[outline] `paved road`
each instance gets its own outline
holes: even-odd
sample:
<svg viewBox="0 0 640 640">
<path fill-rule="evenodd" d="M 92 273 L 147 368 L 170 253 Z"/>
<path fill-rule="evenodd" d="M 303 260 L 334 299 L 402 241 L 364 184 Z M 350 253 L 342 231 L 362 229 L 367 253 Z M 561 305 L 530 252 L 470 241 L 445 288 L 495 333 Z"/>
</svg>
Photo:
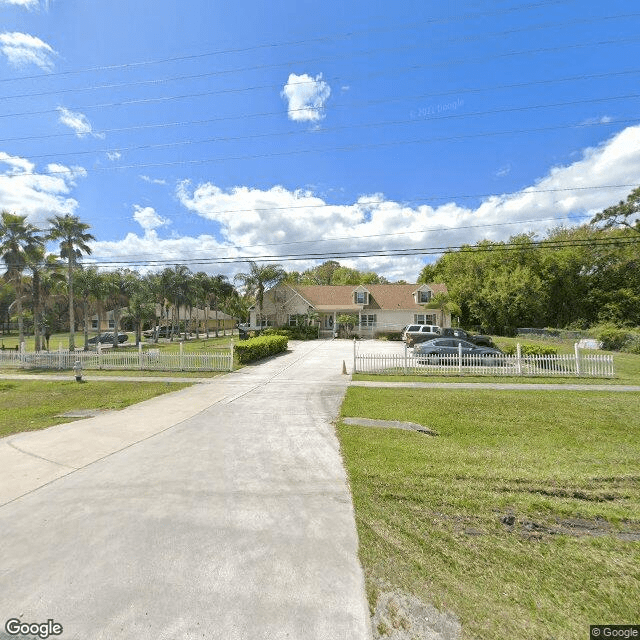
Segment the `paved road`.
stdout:
<svg viewBox="0 0 640 640">
<path fill-rule="evenodd" d="M 332 425 L 348 382 L 341 372 L 342 359 L 349 361 L 351 345 L 339 342 L 314 342 L 295 345 L 293 353 L 118 412 L 0 440 L 0 532 L 0 624 L 12 616 L 29 623 L 52 620 L 64 626 L 63 639 L 226 639 L 355 640 L 371 638 L 351 500 Z"/>
</svg>

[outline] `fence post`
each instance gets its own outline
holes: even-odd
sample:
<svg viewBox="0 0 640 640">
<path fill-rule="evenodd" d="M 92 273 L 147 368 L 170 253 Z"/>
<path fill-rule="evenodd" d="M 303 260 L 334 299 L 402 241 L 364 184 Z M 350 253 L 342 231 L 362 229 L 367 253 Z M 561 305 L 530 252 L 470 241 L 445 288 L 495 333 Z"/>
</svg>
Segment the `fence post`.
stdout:
<svg viewBox="0 0 640 640">
<path fill-rule="evenodd" d="M 23 340 L 20 344 L 20 350 L 19 348 L 20 354 L 20 358 L 21 366 L 25 368 L 26 362 L 25 351 L 25 343 Z"/>
<path fill-rule="evenodd" d="M 353 369 L 352 373 L 354 374 L 357 372 L 356 369 L 356 340 L 354 336 L 353 343 Z"/>
<path fill-rule="evenodd" d="M 102 346 L 101 342 L 98 342 L 97 345 L 98 365 L 100 371 L 102 368 Z"/>
<path fill-rule="evenodd" d="M 233 370 L 234 364 L 234 349 L 233 334 L 231 335 L 230 346 L 230 364 L 229 369 L 232 373 Z"/>
<path fill-rule="evenodd" d="M 522 375 L 521 349 L 521 347 L 520 343 L 517 343 L 516 348 L 516 369 L 517 375 Z"/>
<path fill-rule="evenodd" d="M 408 375 L 408 359 L 407 361 L 408 355 L 408 349 L 406 341 L 404 344 L 404 375 Z"/>
<path fill-rule="evenodd" d="M 180 370 L 184 370 L 183 363 L 183 343 L 184 342 L 180 341 L 179 346 L 179 366 Z"/>
<path fill-rule="evenodd" d="M 62 368 L 62 347 L 60 341 L 58 344 L 58 369 L 61 370 Z"/>
<path fill-rule="evenodd" d="M 143 343 L 139 342 L 138 347 L 138 357 L 139 369 L 142 370 L 143 368 L 143 361 L 142 344 Z"/>
<path fill-rule="evenodd" d="M 580 357 L 579 350 L 578 342 L 576 342 L 575 344 L 574 342 L 574 347 L 576 366 L 576 376 L 580 377 L 581 375 Z"/>
<path fill-rule="evenodd" d="M 462 345 L 460 342 L 458 345 L 458 357 L 459 361 L 458 365 L 459 373 L 462 374 Z"/>
</svg>

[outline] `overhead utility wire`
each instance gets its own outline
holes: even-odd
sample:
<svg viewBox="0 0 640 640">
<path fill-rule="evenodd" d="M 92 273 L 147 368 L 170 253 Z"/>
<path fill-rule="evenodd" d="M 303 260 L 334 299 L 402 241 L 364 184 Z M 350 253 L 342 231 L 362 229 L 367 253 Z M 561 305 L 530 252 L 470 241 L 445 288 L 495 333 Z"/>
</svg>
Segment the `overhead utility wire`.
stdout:
<svg viewBox="0 0 640 640">
<path fill-rule="evenodd" d="M 0 83 L 6 82 L 73 75 L 101 71 L 108 71 L 134 68 L 181 61 L 198 59 L 225 54 L 240 53 L 264 49 L 322 42 L 351 38 L 355 35 L 374 32 L 386 32 L 400 30 L 407 28 L 419 28 L 425 25 L 453 22 L 459 22 L 473 19 L 505 14 L 543 7 L 570 3 L 574 0 L 552 0 L 545 2 L 541 2 L 511 7 L 500 10 L 440 18 L 433 18 L 423 21 L 416 21 L 395 27 L 380 27 L 355 30 L 349 32 L 308 39 L 270 43 L 230 49 L 220 50 L 153 60 L 99 66 L 80 69 L 0 79 Z"/>
<path fill-rule="evenodd" d="M 572 76 L 555 79 L 549 79 L 484 87 L 474 87 L 460 88 L 437 92 L 432 92 L 411 96 L 395 96 L 391 98 L 350 102 L 352 103 L 331 103 L 331 109 L 349 108 L 415 100 L 467 93 L 477 93 L 567 82 L 605 78 L 626 75 L 640 74 L 640 69 L 629 70 L 585 75 Z M 91 132 L 95 135 L 99 135 L 149 129 L 166 128 L 209 124 L 217 122 L 261 117 L 282 116 L 282 110 L 278 111 L 244 114 L 196 120 L 146 124 L 98 130 Z M 8 138 L 0 138 L 0 142 L 26 141 L 62 137 L 77 137 L 75 132 Z M 296 109 L 290 109 L 289 112 L 309 111 L 307 107 Z M 439 116 L 440 120 L 446 116 Z"/>
<path fill-rule="evenodd" d="M 489 251 L 519 251 L 543 249 L 560 249 L 570 247 L 618 246 L 634 244 L 640 244 L 640 237 L 620 237 L 605 239 L 565 240 L 558 240 L 540 241 L 525 245 L 517 243 L 506 243 L 498 245 L 482 246 L 471 246 L 467 245 L 411 248 L 404 249 L 382 250 L 339 251 L 297 254 L 287 254 L 231 256 L 204 259 L 198 258 L 179 260 L 172 259 L 152 260 L 106 261 L 94 261 L 95 266 L 116 266 L 121 265 L 144 266 L 160 266 L 170 264 L 232 264 L 251 261 L 258 262 L 277 261 L 298 261 L 378 257 L 398 257 L 437 254 L 458 251 L 465 253 L 471 253 Z"/>
<path fill-rule="evenodd" d="M 434 47 L 449 43 L 455 43 L 479 40 L 494 40 L 508 35 L 542 29 L 563 27 L 615 19 L 626 19 L 640 17 L 640 13 L 633 13 L 574 20 L 562 23 L 546 23 L 539 25 L 479 35 L 470 35 L 433 41 L 426 43 L 401 47 L 369 49 L 330 56 L 324 56 L 299 60 L 288 60 L 282 62 L 223 70 L 218 70 L 199 73 L 117 83 L 93 85 L 82 87 L 59 89 L 29 93 L 0 96 L 0 100 L 17 99 L 93 91 L 108 89 L 120 89 L 141 86 L 152 86 L 187 80 L 193 80 L 257 70 L 343 59 L 380 53 L 394 53 Z M 294 84 L 308 84 L 310 81 L 302 81 Z"/>
<path fill-rule="evenodd" d="M 635 37 L 588 43 L 580 43 L 547 48 L 541 48 L 516 52 L 508 52 L 500 54 L 494 54 L 480 58 L 452 60 L 438 63 L 409 65 L 399 70 L 398 69 L 380 72 L 374 72 L 360 76 L 372 78 L 392 75 L 396 76 L 401 72 L 412 72 L 420 69 L 453 66 L 459 64 L 475 64 L 506 57 L 545 53 L 564 50 L 633 42 L 640 42 L 640 36 Z M 259 86 L 199 92 L 195 93 L 126 100 L 115 102 L 75 106 L 69 107 L 70 110 L 83 110 L 99 108 L 108 108 L 141 104 L 148 104 L 231 93 L 238 93 L 256 90 L 278 88 L 282 85 L 257 85 Z M 59 108 L 51 109 L 0 114 L 0 118 L 18 117 L 36 115 L 40 115 L 57 112 Z M 290 83 L 294 85 L 315 84 L 316 80 Z M 341 80 L 337 76 L 330 80 Z"/>
<path fill-rule="evenodd" d="M 498 114 L 577 105 L 640 98 L 640 94 L 630 94 L 621 96 L 614 96 L 539 105 L 532 105 L 467 113 L 449 114 L 433 118 L 412 119 L 372 122 L 323 128 L 314 135 L 346 130 L 351 130 L 413 124 L 422 124 L 450 119 L 464 119 L 473 117 Z M 184 140 L 172 142 L 87 150 L 66 152 L 57 152 L 35 155 L 28 155 L 30 159 L 62 157 L 106 153 L 164 149 L 217 142 L 230 142 L 268 138 L 307 135 L 307 131 L 298 129 L 281 132 L 273 132 L 254 134 L 243 136 L 224 136 L 195 140 Z M 619 121 L 610 120 L 606 122 L 594 123 L 596 125 L 609 125 L 619 123 Z"/>
<path fill-rule="evenodd" d="M 620 120 L 605 122 L 566 124 L 526 129 L 520 129 L 463 134 L 454 136 L 438 136 L 434 137 L 366 144 L 355 144 L 337 147 L 329 147 L 314 149 L 300 149 L 288 151 L 238 156 L 228 156 L 189 160 L 180 160 L 160 162 L 132 163 L 125 165 L 94 167 L 89 170 L 83 169 L 88 172 L 100 172 L 129 169 L 143 169 L 176 166 L 195 166 L 214 163 L 269 158 L 284 157 L 316 153 L 345 152 L 420 144 L 430 144 L 434 142 L 455 141 L 503 135 L 512 135 L 538 133 L 570 128 L 577 128 L 625 123 L 637 123 L 636 119 L 631 120 Z M 39 175 L 62 175 L 75 173 L 76 169 L 70 168 L 51 170 L 45 173 L 33 171 L 11 174 L 9 178 L 15 178 Z"/>
</svg>

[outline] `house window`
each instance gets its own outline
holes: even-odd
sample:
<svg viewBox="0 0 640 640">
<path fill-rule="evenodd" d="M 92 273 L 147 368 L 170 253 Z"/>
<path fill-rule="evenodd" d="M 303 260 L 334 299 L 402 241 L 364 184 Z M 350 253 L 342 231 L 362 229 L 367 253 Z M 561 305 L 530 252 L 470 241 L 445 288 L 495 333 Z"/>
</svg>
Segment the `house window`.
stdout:
<svg viewBox="0 0 640 640">
<path fill-rule="evenodd" d="M 109 319 L 108 322 L 108 327 L 109 329 L 113 329 L 115 327 L 115 323 L 113 319 Z"/>
<path fill-rule="evenodd" d="M 97 330 L 98 328 L 98 320 L 96 319 L 92 319 L 92 321 L 91 325 L 93 330 Z"/>
<path fill-rule="evenodd" d="M 298 315 L 293 314 L 289 314 L 288 319 L 288 324 L 290 327 L 294 327 L 298 325 Z"/>
<path fill-rule="evenodd" d="M 431 324 L 436 324 L 436 314 L 414 314 L 414 323 L 422 325 Z"/>
<path fill-rule="evenodd" d="M 358 304 L 366 304 L 366 292 L 364 291 L 356 291 L 355 294 L 355 303 Z"/>
<path fill-rule="evenodd" d="M 364 327 L 374 327 L 376 324 L 376 314 L 363 314 L 360 316 L 361 326 Z"/>
<path fill-rule="evenodd" d="M 432 293 L 431 290 L 422 290 L 418 291 L 419 303 L 426 303 L 430 302 L 432 297 Z"/>
</svg>

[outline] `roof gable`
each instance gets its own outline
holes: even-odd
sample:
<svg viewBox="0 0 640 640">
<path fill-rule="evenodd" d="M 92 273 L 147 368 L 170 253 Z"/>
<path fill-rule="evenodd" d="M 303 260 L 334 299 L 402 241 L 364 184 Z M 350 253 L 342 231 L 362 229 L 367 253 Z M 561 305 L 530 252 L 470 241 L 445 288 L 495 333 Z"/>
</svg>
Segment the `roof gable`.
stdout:
<svg viewBox="0 0 640 640">
<path fill-rule="evenodd" d="M 320 285 L 300 286 L 296 285 L 290 286 L 314 307 L 353 307 L 354 303 L 353 297 L 354 291 L 361 290 L 369 292 L 369 303 L 366 307 L 373 307 L 385 310 L 422 310 L 423 306 L 415 302 L 415 292 L 422 287 L 416 284 L 371 284 L 371 285 L 355 287 L 351 285 Z M 427 286 L 434 294 L 447 292 L 446 285 L 439 283 L 431 283 Z"/>
</svg>

